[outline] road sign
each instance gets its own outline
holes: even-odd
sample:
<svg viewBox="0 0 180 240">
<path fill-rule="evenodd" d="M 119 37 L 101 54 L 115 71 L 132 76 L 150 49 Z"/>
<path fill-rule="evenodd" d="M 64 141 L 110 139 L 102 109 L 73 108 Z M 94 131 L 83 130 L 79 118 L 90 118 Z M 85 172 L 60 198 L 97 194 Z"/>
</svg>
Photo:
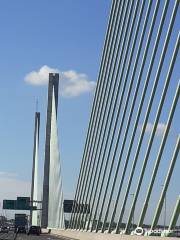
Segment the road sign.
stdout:
<svg viewBox="0 0 180 240">
<path fill-rule="evenodd" d="M 37 206 L 31 206 L 30 197 L 17 197 L 17 200 L 3 200 L 3 209 L 12 210 L 37 210 Z"/>
<path fill-rule="evenodd" d="M 71 200 L 64 200 L 64 212 L 67 213 L 71 213 L 72 212 L 73 202 L 75 201 Z"/>
<path fill-rule="evenodd" d="M 64 212 L 67 213 L 71 213 L 73 208 L 73 202 L 74 204 L 74 210 L 75 212 L 86 213 L 90 213 L 90 208 L 88 204 L 77 204 L 77 202 L 73 200 L 64 200 Z"/>
<path fill-rule="evenodd" d="M 14 209 L 15 211 L 16 207 L 16 200 L 3 200 L 3 209 L 12 209 L 13 210 Z"/>
<path fill-rule="evenodd" d="M 20 210 L 29 210 L 30 208 L 30 197 L 17 197 L 17 201 L 16 208 Z"/>
</svg>

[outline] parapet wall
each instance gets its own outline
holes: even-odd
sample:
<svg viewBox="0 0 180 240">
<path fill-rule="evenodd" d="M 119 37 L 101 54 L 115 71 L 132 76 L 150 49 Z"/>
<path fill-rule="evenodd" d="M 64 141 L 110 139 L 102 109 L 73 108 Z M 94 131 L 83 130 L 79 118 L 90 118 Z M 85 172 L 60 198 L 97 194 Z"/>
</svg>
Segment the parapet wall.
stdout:
<svg viewBox="0 0 180 240">
<path fill-rule="evenodd" d="M 83 232 L 79 231 L 67 230 L 52 230 L 51 233 L 53 235 L 66 237 L 71 239 L 80 240 L 116 240 L 120 239 L 125 240 L 161 240 L 165 239 L 168 240 L 176 240 L 179 238 L 169 237 L 153 237 L 135 236 L 123 235 L 115 234 L 111 234 L 93 233 Z"/>
</svg>

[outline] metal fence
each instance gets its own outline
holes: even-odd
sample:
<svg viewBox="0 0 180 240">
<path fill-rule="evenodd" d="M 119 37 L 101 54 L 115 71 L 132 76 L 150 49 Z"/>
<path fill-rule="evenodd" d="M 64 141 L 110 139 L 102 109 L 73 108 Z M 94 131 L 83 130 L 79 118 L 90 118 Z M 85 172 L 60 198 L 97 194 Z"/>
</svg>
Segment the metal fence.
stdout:
<svg viewBox="0 0 180 240">
<path fill-rule="evenodd" d="M 179 98 L 180 92 L 179 63 L 179 48 L 180 40 L 179 27 L 180 17 L 178 0 L 114 0 L 112 4 L 99 73 L 87 135 L 75 196 L 75 200 L 78 204 L 74 205 L 69 226 L 73 229 L 81 229 L 98 232 L 102 232 L 129 233 L 137 227 L 148 227 L 151 231 L 159 227 L 173 229 L 177 226 L 179 213 L 179 182 L 178 169 L 180 169 L 179 151 L 180 147 L 180 109 Z M 85 211 L 79 211 L 78 207 L 83 205 L 90 206 L 90 213 Z"/>
</svg>

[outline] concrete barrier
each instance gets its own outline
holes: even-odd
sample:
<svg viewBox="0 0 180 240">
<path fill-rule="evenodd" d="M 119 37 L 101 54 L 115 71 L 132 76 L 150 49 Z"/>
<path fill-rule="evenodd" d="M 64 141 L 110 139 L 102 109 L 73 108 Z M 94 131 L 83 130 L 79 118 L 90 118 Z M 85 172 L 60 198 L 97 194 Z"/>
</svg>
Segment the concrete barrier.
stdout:
<svg viewBox="0 0 180 240">
<path fill-rule="evenodd" d="M 79 231 L 67 230 L 52 230 L 51 233 L 52 235 L 59 236 L 67 237 L 68 238 L 78 240 L 116 240 L 120 239 L 125 240 L 162 240 L 176 240 L 179 238 L 169 237 L 158 237 L 150 236 L 152 237 L 138 236 L 123 235 L 117 234 L 111 234 L 93 233 Z"/>
</svg>

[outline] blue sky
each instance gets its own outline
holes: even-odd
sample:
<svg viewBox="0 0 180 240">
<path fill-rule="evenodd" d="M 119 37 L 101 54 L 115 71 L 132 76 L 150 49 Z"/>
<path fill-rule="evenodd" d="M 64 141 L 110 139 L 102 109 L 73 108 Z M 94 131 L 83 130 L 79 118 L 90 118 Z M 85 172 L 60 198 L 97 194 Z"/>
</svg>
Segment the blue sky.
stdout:
<svg viewBox="0 0 180 240">
<path fill-rule="evenodd" d="M 19 0 L 17 1 L 1 1 L 0 14 L 0 22 L 1 36 L 0 51 L 1 55 L 0 66 L 0 94 L 1 122 L 0 126 L 1 138 L 1 178 L 9 178 L 14 177 L 17 181 L 28 182 L 31 180 L 32 152 L 33 145 L 34 115 L 36 98 L 38 98 L 41 115 L 40 163 L 40 174 L 42 174 L 43 164 L 46 113 L 47 95 L 47 86 L 35 86 L 28 84 L 24 81 L 25 76 L 32 71 L 37 71 L 44 65 L 64 71 L 74 70 L 78 73 L 82 73 L 86 74 L 89 81 L 96 81 L 104 38 L 109 12 L 111 1 L 95 1 L 52 0 L 28 1 Z M 93 92 L 87 92 L 77 97 L 67 98 L 60 97 L 59 102 L 59 131 L 62 165 L 63 169 L 65 194 L 70 195 L 74 189 L 79 169 L 85 137 L 93 96 Z M 7 187 L 2 193 L 6 193 L 3 197 L 7 198 L 8 192 Z"/>
</svg>

